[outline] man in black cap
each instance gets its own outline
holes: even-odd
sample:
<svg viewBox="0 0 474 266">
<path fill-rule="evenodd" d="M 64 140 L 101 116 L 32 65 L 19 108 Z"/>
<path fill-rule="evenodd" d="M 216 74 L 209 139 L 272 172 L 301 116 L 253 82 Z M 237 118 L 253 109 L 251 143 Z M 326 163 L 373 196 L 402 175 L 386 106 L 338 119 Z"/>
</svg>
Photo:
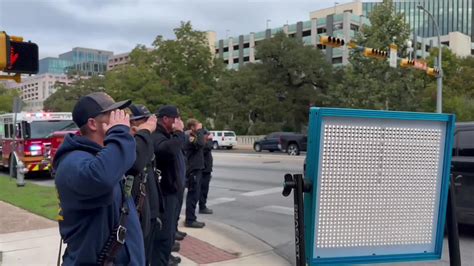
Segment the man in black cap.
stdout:
<svg viewBox="0 0 474 266">
<path fill-rule="evenodd" d="M 182 188 L 183 184 L 180 181 L 178 155 L 181 151 L 184 142 L 183 123 L 180 118 L 179 111 L 175 106 L 170 105 L 166 105 L 159 108 L 157 112 L 158 116 L 158 122 L 156 130 L 152 135 L 157 169 L 161 171 L 161 180 L 160 185 L 163 196 L 164 207 L 164 211 L 161 216 L 163 226 L 155 242 L 155 246 L 158 252 L 152 261 L 152 265 L 168 265 L 175 238 L 176 222 L 176 213 L 178 201 L 178 193 Z M 173 260 L 170 264 L 177 264 L 180 260 Z"/>
<path fill-rule="evenodd" d="M 124 176 L 127 170 L 131 168 L 135 161 L 135 141 L 129 132 L 130 128 L 129 116 L 122 109 L 130 105 L 130 101 L 115 102 L 110 96 L 102 92 L 95 92 L 80 98 L 74 107 L 72 115 L 74 121 L 80 129 L 81 136 L 71 134 L 66 136 L 64 141 L 55 156 L 53 170 L 55 174 L 55 182 L 59 198 L 59 214 L 58 218 L 61 237 L 67 245 L 63 258 L 64 265 L 90 265 L 94 264 L 135 265 L 145 265 L 144 242 L 134 202 L 130 196 L 131 181 Z"/>
<path fill-rule="evenodd" d="M 127 173 L 127 175 L 133 175 L 134 179 L 132 191 L 132 196 L 135 202 L 139 216 L 145 241 L 145 253 L 147 264 L 151 262 L 154 248 L 153 244 L 155 238 L 158 234 L 161 227 L 161 222 L 159 216 L 162 200 L 160 197 L 159 181 L 155 171 L 154 162 L 154 154 L 153 143 L 151 135 L 155 130 L 157 125 L 157 120 L 156 116 L 151 114 L 149 110 L 143 105 L 133 104 L 128 107 L 131 113 L 130 121 L 131 127 L 131 134 L 134 136 L 136 144 L 136 159 L 134 165 Z"/>
</svg>

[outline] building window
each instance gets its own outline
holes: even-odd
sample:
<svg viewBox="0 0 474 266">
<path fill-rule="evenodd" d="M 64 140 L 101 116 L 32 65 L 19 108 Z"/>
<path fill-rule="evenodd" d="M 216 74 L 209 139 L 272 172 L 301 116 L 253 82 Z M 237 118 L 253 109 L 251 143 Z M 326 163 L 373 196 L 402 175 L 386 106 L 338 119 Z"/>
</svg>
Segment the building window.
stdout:
<svg viewBox="0 0 474 266">
<path fill-rule="evenodd" d="M 216 55 L 217 54 L 219 53 L 219 49 L 217 47 L 215 50 Z"/>
<path fill-rule="evenodd" d="M 425 51 L 428 52 L 429 52 L 429 51 L 431 47 L 428 45 L 425 46 Z"/>
<path fill-rule="evenodd" d="M 343 58 L 341 57 L 335 57 L 337 58 L 332 58 L 332 64 L 342 64 L 343 60 Z"/>
<path fill-rule="evenodd" d="M 317 44 L 317 48 L 321 50 L 325 50 L 326 48 L 326 46 L 321 44 Z"/>
<path fill-rule="evenodd" d="M 234 58 L 233 61 L 234 65 L 236 63 L 239 63 L 239 58 Z"/>
<path fill-rule="evenodd" d="M 239 45 L 234 45 L 233 48 L 233 50 L 239 50 Z"/>
<path fill-rule="evenodd" d="M 227 64 L 229 63 L 229 60 L 224 60 L 224 63 Z"/>
<path fill-rule="evenodd" d="M 248 62 L 249 60 L 249 56 L 247 56 L 243 58 L 243 60 L 244 62 Z"/>
<path fill-rule="evenodd" d="M 359 31 L 359 26 L 354 24 L 350 24 L 350 29 L 353 31 Z"/>
<path fill-rule="evenodd" d="M 327 31 L 325 27 L 322 27 L 317 29 L 317 34 L 320 34 L 328 32 Z"/>
<path fill-rule="evenodd" d="M 348 12 L 349 13 L 353 13 L 353 10 L 351 9 L 347 10 L 342 11 L 345 13 Z"/>
<path fill-rule="evenodd" d="M 302 37 L 312 36 L 311 35 L 311 30 L 306 30 L 302 32 Z"/>
<path fill-rule="evenodd" d="M 250 43 L 244 43 L 243 49 L 244 48 L 249 48 L 250 47 Z"/>
<path fill-rule="evenodd" d="M 228 47 L 224 47 L 223 52 L 228 52 L 229 50 L 229 48 Z"/>
<path fill-rule="evenodd" d="M 292 33 L 292 34 L 287 35 L 292 38 L 294 38 L 296 35 L 296 33 Z"/>
<path fill-rule="evenodd" d="M 343 29 L 343 23 L 336 23 L 333 25 L 333 29 L 334 31 Z"/>
<path fill-rule="evenodd" d="M 445 42 L 441 42 L 441 44 L 449 47 L 449 43 L 450 45 L 449 41 Z"/>
</svg>

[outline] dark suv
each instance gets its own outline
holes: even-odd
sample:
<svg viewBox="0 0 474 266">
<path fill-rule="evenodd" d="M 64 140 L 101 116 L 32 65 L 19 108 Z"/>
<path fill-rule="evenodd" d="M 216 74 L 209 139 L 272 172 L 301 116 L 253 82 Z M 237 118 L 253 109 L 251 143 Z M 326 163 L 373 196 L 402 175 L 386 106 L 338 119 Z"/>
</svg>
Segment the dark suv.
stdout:
<svg viewBox="0 0 474 266">
<path fill-rule="evenodd" d="M 280 142 L 280 138 L 283 136 L 294 134 L 295 133 L 289 132 L 274 132 L 269 134 L 262 139 L 255 141 L 253 147 L 256 152 L 260 152 L 264 150 L 267 150 L 271 152 L 278 151 L 280 151 L 280 146 L 279 148 Z"/>
<path fill-rule="evenodd" d="M 467 122 L 463 123 L 457 123 L 456 125 L 454 145 L 452 161 L 452 167 L 451 171 L 454 178 L 456 206 L 458 222 L 462 224 L 467 224 L 474 225 L 474 122 Z"/>
</svg>

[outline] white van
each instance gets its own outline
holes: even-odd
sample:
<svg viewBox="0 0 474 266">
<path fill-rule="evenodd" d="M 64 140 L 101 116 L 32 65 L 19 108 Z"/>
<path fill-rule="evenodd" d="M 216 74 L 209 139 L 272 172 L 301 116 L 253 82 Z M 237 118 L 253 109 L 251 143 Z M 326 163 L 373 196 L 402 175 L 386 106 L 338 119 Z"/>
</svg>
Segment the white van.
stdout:
<svg viewBox="0 0 474 266">
<path fill-rule="evenodd" d="M 232 149 L 233 147 L 237 145 L 237 138 L 235 132 L 231 131 L 210 131 L 213 135 L 213 149 L 217 149 L 221 147 L 224 147 L 228 149 Z"/>
</svg>

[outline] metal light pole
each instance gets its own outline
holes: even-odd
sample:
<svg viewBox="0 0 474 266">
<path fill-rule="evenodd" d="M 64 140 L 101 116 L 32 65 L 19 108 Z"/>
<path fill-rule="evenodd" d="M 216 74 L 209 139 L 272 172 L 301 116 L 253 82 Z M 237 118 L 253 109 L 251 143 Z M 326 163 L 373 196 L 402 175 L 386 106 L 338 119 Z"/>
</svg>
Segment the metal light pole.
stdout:
<svg viewBox="0 0 474 266">
<path fill-rule="evenodd" d="M 423 11 L 428 14 L 428 15 L 433 22 L 438 36 L 438 51 L 439 49 L 437 66 L 439 71 L 439 73 L 437 77 L 437 97 L 436 112 L 438 113 L 442 113 L 442 84 L 443 86 L 442 80 L 443 76 L 442 65 L 442 50 L 440 36 L 440 31 L 437 23 L 432 14 L 426 9 L 422 5 L 418 5 L 417 8 Z"/>
</svg>

